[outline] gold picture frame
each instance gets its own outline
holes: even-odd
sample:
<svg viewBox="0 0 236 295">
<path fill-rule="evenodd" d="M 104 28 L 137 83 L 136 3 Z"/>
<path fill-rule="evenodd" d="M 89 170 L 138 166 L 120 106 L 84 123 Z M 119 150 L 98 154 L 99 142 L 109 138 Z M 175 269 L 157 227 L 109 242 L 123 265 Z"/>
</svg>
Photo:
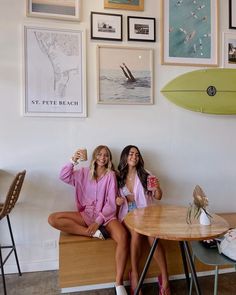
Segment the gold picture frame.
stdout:
<svg viewBox="0 0 236 295">
<path fill-rule="evenodd" d="M 144 10 L 144 0 L 104 0 L 104 8 L 119 9 L 129 10 L 142 11 Z"/>
</svg>

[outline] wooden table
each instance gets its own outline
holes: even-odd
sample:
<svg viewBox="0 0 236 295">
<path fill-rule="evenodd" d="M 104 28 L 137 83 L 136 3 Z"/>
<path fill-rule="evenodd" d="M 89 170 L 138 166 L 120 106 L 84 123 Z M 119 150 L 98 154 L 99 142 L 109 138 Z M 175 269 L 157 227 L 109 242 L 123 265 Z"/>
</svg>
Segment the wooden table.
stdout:
<svg viewBox="0 0 236 295">
<path fill-rule="evenodd" d="M 209 239 L 217 237 L 225 233 L 229 228 L 229 224 L 221 217 L 215 214 L 212 214 L 212 223 L 210 226 L 200 225 L 198 220 L 196 220 L 190 225 L 186 223 L 187 208 L 182 206 L 170 205 L 157 205 L 144 208 L 140 208 L 128 213 L 124 221 L 127 227 L 143 235 L 154 237 L 154 241 L 148 256 L 137 287 L 135 291 L 135 295 L 139 293 L 154 252 L 158 244 L 158 239 L 172 240 L 179 241 L 188 288 L 190 287 L 189 272 L 189 266 L 197 294 L 201 294 L 200 288 L 198 282 L 194 265 L 188 243 L 188 241 Z"/>
</svg>

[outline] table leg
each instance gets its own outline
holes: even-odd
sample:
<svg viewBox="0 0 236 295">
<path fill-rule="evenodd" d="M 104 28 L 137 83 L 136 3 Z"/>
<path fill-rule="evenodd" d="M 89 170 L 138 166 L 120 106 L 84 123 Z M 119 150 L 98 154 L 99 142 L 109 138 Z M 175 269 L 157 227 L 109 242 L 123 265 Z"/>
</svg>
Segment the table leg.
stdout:
<svg viewBox="0 0 236 295">
<path fill-rule="evenodd" d="M 135 290 L 134 295 L 138 295 L 139 292 L 141 288 L 147 272 L 149 266 L 155 250 L 158 244 L 158 240 L 160 239 L 156 238 L 154 240 L 151 248 L 147 259 L 145 263 L 144 268 L 141 275 L 136 289 Z"/>
<path fill-rule="evenodd" d="M 189 272 L 186 256 L 185 252 L 184 245 L 183 241 L 180 241 L 179 244 L 181 252 L 183 265 L 186 279 L 188 290 L 190 289 L 190 283 Z"/>
<path fill-rule="evenodd" d="M 190 251 L 189 246 L 187 241 L 185 241 L 183 242 L 185 253 L 187 258 L 191 273 L 191 279 L 192 279 L 195 286 L 196 292 L 197 295 L 201 295 L 201 292 L 200 287 L 198 282 L 196 273 L 195 268 L 192 257 Z"/>
</svg>

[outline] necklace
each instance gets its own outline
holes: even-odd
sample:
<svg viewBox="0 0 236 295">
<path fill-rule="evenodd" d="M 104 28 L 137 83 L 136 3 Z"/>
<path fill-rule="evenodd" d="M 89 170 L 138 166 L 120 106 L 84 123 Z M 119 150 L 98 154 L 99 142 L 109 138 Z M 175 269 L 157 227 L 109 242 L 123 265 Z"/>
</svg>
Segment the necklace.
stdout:
<svg viewBox="0 0 236 295">
<path fill-rule="evenodd" d="M 128 174 L 127 177 L 130 182 L 131 181 L 134 179 L 135 175 L 129 176 Z"/>
</svg>

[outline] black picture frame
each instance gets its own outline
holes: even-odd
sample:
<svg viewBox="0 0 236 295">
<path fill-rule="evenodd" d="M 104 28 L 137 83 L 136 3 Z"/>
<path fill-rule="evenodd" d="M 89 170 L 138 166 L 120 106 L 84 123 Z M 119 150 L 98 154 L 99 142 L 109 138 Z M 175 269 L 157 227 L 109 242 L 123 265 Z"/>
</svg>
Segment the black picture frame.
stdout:
<svg viewBox="0 0 236 295">
<path fill-rule="evenodd" d="M 127 16 L 127 28 L 128 32 L 127 33 L 128 37 L 128 41 L 136 41 L 151 42 L 155 42 L 156 40 L 156 19 L 152 17 L 143 17 L 131 16 Z"/>
<path fill-rule="evenodd" d="M 123 39 L 123 16 L 120 14 L 114 14 L 95 12 L 91 12 L 91 39 L 100 40 L 122 41 Z"/>
<path fill-rule="evenodd" d="M 232 29 L 236 29 L 236 11 L 235 13 L 236 9 L 236 0 L 229 0 L 229 28 Z"/>
</svg>

